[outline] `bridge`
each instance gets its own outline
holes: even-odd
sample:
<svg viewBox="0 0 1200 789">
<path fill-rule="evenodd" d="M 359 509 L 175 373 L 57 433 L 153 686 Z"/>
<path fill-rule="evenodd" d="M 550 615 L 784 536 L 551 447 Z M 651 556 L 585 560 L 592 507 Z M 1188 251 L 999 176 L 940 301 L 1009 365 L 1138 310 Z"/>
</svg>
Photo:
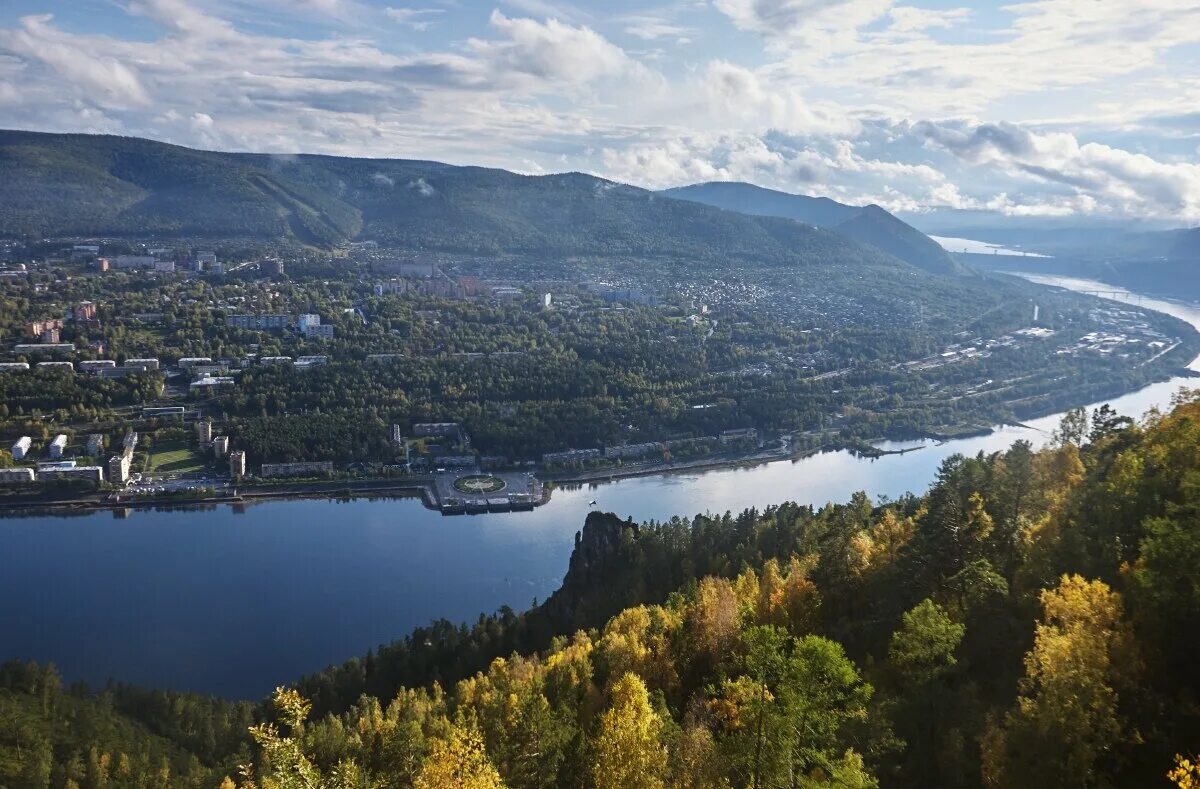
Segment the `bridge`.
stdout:
<svg viewBox="0 0 1200 789">
<path fill-rule="evenodd" d="M 1140 294 L 1130 292 L 1121 290 L 1080 290 L 1075 292 L 1102 298 L 1125 301 L 1134 301 L 1141 302 L 1144 297 Z"/>
</svg>

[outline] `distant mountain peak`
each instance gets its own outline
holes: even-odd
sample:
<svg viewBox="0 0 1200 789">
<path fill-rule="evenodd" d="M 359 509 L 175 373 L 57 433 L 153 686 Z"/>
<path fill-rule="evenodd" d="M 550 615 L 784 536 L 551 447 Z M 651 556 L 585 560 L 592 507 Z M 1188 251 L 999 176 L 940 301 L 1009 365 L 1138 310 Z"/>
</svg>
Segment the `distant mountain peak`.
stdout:
<svg viewBox="0 0 1200 789">
<path fill-rule="evenodd" d="M 743 182 L 709 182 L 666 190 L 662 193 L 674 198 L 698 202 L 732 211 L 760 216 L 778 216 L 802 221 L 834 232 L 872 246 L 912 265 L 937 274 L 956 275 L 964 272 L 964 268 L 930 238 L 876 204 L 861 207 L 844 204 L 828 198 L 792 194 Z"/>
</svg>

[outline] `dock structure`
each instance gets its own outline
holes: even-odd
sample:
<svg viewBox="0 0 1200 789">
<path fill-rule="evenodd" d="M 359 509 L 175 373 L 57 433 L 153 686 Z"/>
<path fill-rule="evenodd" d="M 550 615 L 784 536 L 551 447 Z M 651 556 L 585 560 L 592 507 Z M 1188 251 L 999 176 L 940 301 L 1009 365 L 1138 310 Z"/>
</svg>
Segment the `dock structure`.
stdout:
<svg viewBox="0 0 1200 789">
<path fill-rule="evenodd" d="M 503 481 L 504 486 L 493 492 L 465 493 L 454 486 L 455 481 L 465 476 L 472 476 L 478 473 L 471 470 L 459 471 L 438 472 L 429 488 L 429 498 L 433 508 L 446 515 L 463 514 L 479 514 L 491 512 L 528 511 L 543 503 L 543 486 L 541 481 L 528 472 L 489 472 L 488 476 L 493 476 Z"/>
</svg>

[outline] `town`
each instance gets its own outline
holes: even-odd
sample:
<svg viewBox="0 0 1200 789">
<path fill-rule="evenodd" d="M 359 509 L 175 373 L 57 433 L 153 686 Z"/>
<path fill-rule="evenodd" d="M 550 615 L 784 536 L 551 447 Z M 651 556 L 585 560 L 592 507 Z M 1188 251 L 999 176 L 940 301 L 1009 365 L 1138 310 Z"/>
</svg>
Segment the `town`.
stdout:
<svg viewBox="0 0 1200 789">
<path fill-rule="evenodd" d="M 10 306 L 0 327 L 0 428 L 8 450 L 0 450 L 0 501 L 17 504 L 37 495 L 63 498 L 88 490 L 105 502 L 234 496 L 278 489 L 281 482 L 418 488 L 429 505 L 448 513 L 524 508 L 544 501 L 542 481 L 588 479 L 783 457 L 885 437 L 933 435 L 1056 407 L 1064 375 L 1102 392 L 1119 380 L 1160 375 L 1191 340 L 1160 315 L 1044 289 L 964 318 L 966 329 L 894 309 L 879 313 L 893 329 L 861 327 L 863 305 L 797 291 L 781 271 L 747 282 L 743 271 L 703 279 L 651 268 L 641 277 L 572 260 L 534 260 L 409 253 L 359 241 L 329 254 L 250 248 L 225 251 L 86 241 L 79 243 L 6 244 L 0 251 L 0 295 Z M 477 476 L 503 481 L 493 494 L 455 486 L 455 480 Z"/>
</svg>

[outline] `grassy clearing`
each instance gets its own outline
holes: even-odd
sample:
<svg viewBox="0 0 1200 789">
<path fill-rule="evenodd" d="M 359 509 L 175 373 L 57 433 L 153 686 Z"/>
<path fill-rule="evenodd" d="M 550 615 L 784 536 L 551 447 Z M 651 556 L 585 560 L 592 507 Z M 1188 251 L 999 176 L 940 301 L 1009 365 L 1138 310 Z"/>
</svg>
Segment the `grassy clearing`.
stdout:
<svg viewBox="0 0 1200 789">
<path fill-rule="evenodd" d="M 184 473 L 203 470 L 205 464 L 203 458 L 196 453 L 192 448 L 181 442 L 169 442 L 153 447 L 150 458 L 150 472 L 159 474 L 172 473 Z"/>
</svg>

